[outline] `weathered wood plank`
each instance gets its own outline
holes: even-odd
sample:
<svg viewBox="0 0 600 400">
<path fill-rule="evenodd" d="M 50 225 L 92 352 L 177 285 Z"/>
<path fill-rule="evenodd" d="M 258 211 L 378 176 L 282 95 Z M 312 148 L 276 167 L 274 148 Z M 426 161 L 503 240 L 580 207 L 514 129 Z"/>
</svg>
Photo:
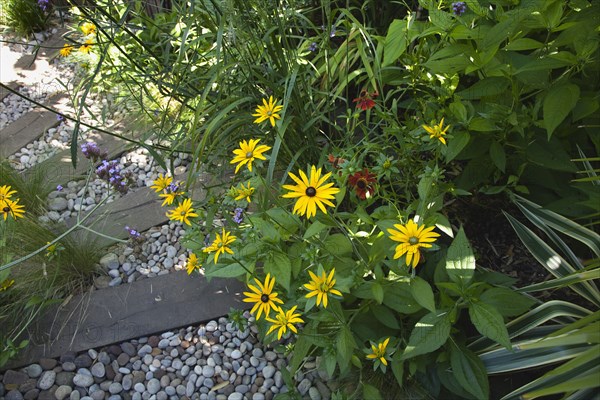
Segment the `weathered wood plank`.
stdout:
<svg viewBox="0 0 600 400">
<path fill-rule="evenodd" d="M 34 109 L 28 112 L 15 121 L 14 121 L 0 131 L 0 156 L 6 157 L 18 151 L 44 134 L 49 129 L 57 126 L 59 122 L 56 117 L 56 114 L 46 110 Z M 49 99 L 49 106 L 55 108 L 62 108 L 68 100 L 66 96 L 61 94 L 53 96 Z"/>
<path fill-rule="evenodd" d="M 12 93 L 12 92 L 3 87 L 0 87 L 0 101 L 4 100 L 8 95 Z M 5 83 L 5 85 L 14 90 L 18 90 L 17 89 L 19 86 L 20 85 L 16 82 L 12 81 L 11 82 Z"/>
<path fill-rule="evenodd" d="M 225 279 L 213 279 L 210 283 L 203 277 L 189 276 L 184 270 L 142 280 L 112 288 L 94 291 L 74 297 L 65 305 L 51 307 L 30 330 L 29 336 L 30 344 L 18 358 L 3 368 L 14 369 L 37 361 L 41 358 L 55 358 L 68 351 L 82 351 L 157 333 L 200 323 L 226 315 L 232 307 L 243 309 L 249 308 L 241 300 L 244 285 L 237 280 Z"/>
</svg>

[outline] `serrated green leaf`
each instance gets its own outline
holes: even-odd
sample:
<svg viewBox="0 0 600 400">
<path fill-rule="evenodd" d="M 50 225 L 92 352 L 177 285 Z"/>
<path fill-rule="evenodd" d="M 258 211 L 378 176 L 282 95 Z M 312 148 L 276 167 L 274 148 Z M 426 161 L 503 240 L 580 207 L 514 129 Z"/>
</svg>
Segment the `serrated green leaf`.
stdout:
<svg viewBox="0 0 600 400">
<path fill-rule="evenodd" d="M 291 273 L 292 269 L 291 263 L 287 255 L 283 253 L 279 252 L 271 252 L 266 258 L 264 262 L 264 271 L 271 274 L 275 278 L 277 283 L 283 286 L 286 290 L 290 290 Z"/>
<path fill-rule="evenodd" d="M 407 20 L 403 20 L 395 19 L 390 25 L 384 43 L 383 62 L 382 67 L 388 66 L 396 62 L 400 56 L 404 53 L 408 45 L 407 30 Z"/>
<path fill-rule="evenodd" d="M 565 85 L 556 86 L 551 89 L 544 98 L 543 107 L 543 111 L 544 125 L 547 131 L 548 138 L 550 138 L 554 131 L 573 109 L 580 97 L 580 90 L 578 86 L 574 84 L 563 84 Z"/>
<path fill-rule="evenodd" d="M 482 302 L 475 302 L 470 304 L 469 309 L 470 318 L 479 333 L 497 342 L 509 350 L 511 347 L 507 329 L 501 314 L 492 306 Z"/>
<path fill-rule="evenodd" d="M 211 268 L 207 268 L 205 272 L 205 277 L 216 278 L 233 278 L 242 276 L 246 274 L 246 270 L 240 263 L 234 262 L 234 263 L 226 265 L 222 267 L 218 266 L 212 266 Z"/>
<path fill-rule="evenodd" d="M 343 255 L 351 253 L 353 249 L 350 239 L 345 235 L 340 233 L 336 233 L 328 236 L 324 241 L 323 246 L 329 252 L 334 255 Z"/>
<path fill-rule="evenodd" d="M 388 307 L 380 305 L 372 304 L 370 308 L 375 318 L 386 326 L 396 330 L 401 328 L 397 320 L 395 315 Z"/>
<path fill-rule="evenodd" d="M 364 383 L 362 384 L 363 390 L 363 397 L 364 399 L 383 400 L 381 394 L 378 389 L 371 385 Z"/>
<path fill-rule="evenodd" d="M 341 368 L 346 366 L 349 364 L 353 351 L 356 346 L 356 344 L 353 337 L 352 332 L 346 325 L 340 327 L 341 328 L 336 338 L 337 358 Z"/>
<path fill-rule="evenodd" d="M 499 288 L 497 287 L 486 290 L 480 297 L 481 301 L 495 308 L 502 316 L 506 317 L 517 316 L 522 314 L 531 308 L 536 301 L 511 289 L 505 288 Z"/>
<path fill-rule="evenodd" d="M 402 359 L 405 360 L 423 354 L 431 353 L 441 347 L 449 337 L 451 326 L 448 312 L 441 312 L 439 313 L 430 313 L 421 318 L 414 327 L 411 333 L 408 344 L 402 355 Z"/>
<path fill-rule="evenodd" d="M 478 81 L 468 88 L 457 93 L 456 95 L 468 100 L 480 99 L 484 97 L 496 96 L 506 91 L 510 85 L 510 80 L 503 77 L 489 77 Z"/>
<path fill-rule="evenodd" d="M 404 369 L 404 364 L 401 358 L 402 352 L 396 351 L 392 357 L 391 366 L 392 371 L 400 388 L 403 387 L 404 381 L 403 383 Z"/>
<path fill-rule="evenodd" d="M 450 279 L 454 282 L 467 286 L 472 279 L 476 266 L 473 252 L 462 226 L 448 249 L 446 260 L 446 270 Z"/>
<path fill-rule="evenodd" d="M 504 149 L 502 145 L 496 141 L 492 141 L 490 148 L 490 156 L 497 168 L 503 172 L 505 172 L 506 160 L 506 155 Z"/>
<path fill-rule="evenodd" d="M 451 363 L 453 374 L 456 379 L 464 389 L 470 393 L 478 399 L 484 400 L 489 398 L 489 386 L 486 369 L 482 361 L 476 355 L 466 348 L 460 348 L 456 346 L 451 346 Z"/>
<path fill-rule="evenodd" d="M 382 304 L 384 297 L 384 291 L 382 285 L 375 281 L 373 285 L 371 285 L 371 290 L 373 294 L 373 298 L 379 303 L 377 304 Z"/>
<path fill-rule="evenodd" d="M 307 229 L 303 236 L 303 239 L 307 239 L 318 234 L 319 233 L 323 230 L 327 228 L 328 228 L 328 226 L 318 221 L 314 221 Z"/>
<path fill-rule="evenodd" d="M 408 314 L 415 313 L 423 308 L 414 300 L 411 293 L 409 283 L 396 282 L 393 284 L 388 284 L 384 289 L 385 293 L 383 303 L 384 304 L 394 310 L 401 313 Z"/>
<path fill-rule="evenodd" d="M 422 306 L 428 310 L 432 312 L 436 311 L 435 307 L 435 303 L 434 296 L 431 286 L 426 281 L 419 277 L 417 275 L 411 279 L 410 285 L 411 293 L 414 299 Z"/>
<path fill-rule="evenodd" d="M 467 131 L 458 131 L 453 133 L 453 137 L 451 141 L 450 139 L 446 148 L 445 158 L 447 163 L 451 161 L 460 154 L 460 153 L 466 146 L 469 143 L 471 136 Z"/>
<path fill-rule="evenodd" d="M 529 50 L 538 49 L 544 46 L 544 43 L 538 41 L 530 38 L 520 38 L 510 42 L 504 48 L 504 50 L 515 51 Z"/>
</svg>

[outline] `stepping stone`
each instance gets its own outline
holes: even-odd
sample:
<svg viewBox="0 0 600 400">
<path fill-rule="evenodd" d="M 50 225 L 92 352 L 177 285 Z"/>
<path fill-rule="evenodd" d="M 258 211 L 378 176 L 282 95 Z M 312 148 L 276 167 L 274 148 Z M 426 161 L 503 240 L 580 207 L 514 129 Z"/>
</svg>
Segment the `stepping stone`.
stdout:
<svg viewBox="0 0 600 400">
<path fill-rule="evenodd" d="M 35 64 L 36 60 L 41 59 L 49 60 L 55 57 L 66 41 L 64 40 L 63 35 L 69 31 L 65 28 L 60 28 L 56 33 L 42 43 L 38 50 L 31 54 L 25 54 L 17 61 L 13 67 L 16 70 L 35 70 L 36 68 Z"/>
<path fill-rule="evenodd" d="M 30 344 L 20 355 L 18 360 L 13 360 L 1 369 L 15 369 L 38 361 L 43 358 L 55 358 L 70 351 L 77 352 L 121 342 L 135 338 L 151 335 L 216 319 L 228 313 L 231 307 L 242 309 L 249 308 L 242 301 L 242 292 L 246 288 L 240 281 L 229 279 L 212 279 L 209 283 L 204 277 L 187 275 L 184 270 L 164 275 L 145 279 L 113 288 L 94 291 L 72 297 L 66 304 L 51 306 L 30 330 Z"/>
<path fill-rule="evenodd" d="M 0 140 L 1 146 L 0 153 L 0 157 L 6 157 L 18 151 L 44 134 L 49 129 L 59 125 L 55 113 L 42 109 L 33 109 L 10 124 L 0 131 Z M 50 98 L 48 105 L 53 108 L 62 108 L 68 100 L 67 95 L 55 95 Z"/>
<path fill-rule="evenodd" d="M 5 100 L 3 99 L 13 92 L 11 92 L 11 91 L 2 86 L 0 86 L 0 101 Z M 19 86 L 20 85 L 16 82 L 12 81 L 5 84 L 8 88 L 15 90 L 17 90 Z"/>
</svg>

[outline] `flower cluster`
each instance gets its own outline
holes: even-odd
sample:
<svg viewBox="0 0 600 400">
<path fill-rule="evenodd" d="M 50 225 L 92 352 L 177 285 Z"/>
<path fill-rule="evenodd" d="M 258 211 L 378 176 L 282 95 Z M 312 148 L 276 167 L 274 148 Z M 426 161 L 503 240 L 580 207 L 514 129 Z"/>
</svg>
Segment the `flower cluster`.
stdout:
<svg viewBox="0 0 600 400">
<path fill-rule="evenodd" d="M 16 190 L 12 190 L 11 186 L 7 185 L 2 185 L 4 186 L 0 186 L 0 216 L 6 221 L 9 215 L 12 219 L 22 218 L 24 214 L 24 206 L 19 204 L 19 198 L 12 198 L 17 192 Z"/>
<path fill-rule="evenodd" d="M 235 223 L 240 224 L 243 222 L 243 217 L 244 209 L 239 207 L 237 207 L 236 209 L 235 207 L 233 218 L 232 218 Z"/>
<path fill-rule="evenodd" d="M 110 184 L 114 189 L 123 194 L 127 192 L 128 188 L 128 184 L 131 179 L 131 172 L 127 171 L 123 172 L 120 168 L 117 160 L 108 161 L 106 160 L 102 160 L 102 163 L 97 167 L 96 172 L 99 178 L 104 180 Z"/>
<path fill-rule="evenodd" d="M 453 13 L 458 16 L 460 16 L 466 12 L 467 6 L 465 2 L 461 1 L 457 2 L 452 3 L 452 5 Z"/>
<path fill-rule="evenodd" d="M 141 238 L 141 233 L 139 232 L 135 229 L 128 226 L 125 226 L 124 229 L 128 232 L 129 238 L 133 241 L 139 241 Z"/>
<path fill-rule="evenodd" d="M 14 279 L 7 278 L 7 279 L 2 280 L 0 283 L 0 292 L 8 290 L 11 286 L 13 286 L 15 282 Z"/>
<path fill-rule="evenodd" d="M 46 11 L 48 9 L 49 5 L 49 0 L 38 0 L 37 3 L 40 8 L 42 11 Z"/>
<path fill-rule="evenodd" d="M 95 162 L 106 159 L 108 157 L 108 153 L 105 151 L 100 149 L 95 142 L 88 142 L 81 145 L 81 150 L 83 154 L 86 158 L 91 160 Z"/>
<path fill-rule="evenodd" d="M 423 125 L 423 127 L 430 135 L 430 139 L 434 139 L 435 138 L 445 145 L 447 140 L 443 137 L 446 135 L 446 131 L 450 128 L 450 124 L 444 128 L 443 129 L 444 118 L 442 118 L 438 125 L 432 124 L 431 126 L 427 125 Z"/>
<path fill-rule="evenodd" d="M 365 88 L 360 93 L 359 97 L 356 98 L 352 101 L 358 104 L 356 107 L 364 111 L 368 110 L 374 107 L 376 103 L 373 99 L 378 96 L 378 92 L 369 93 Z"/>
<path fill-rule="evenodd" d="M 62 57 L 66 57 L 70 55 L 73 50 L 74 46 L 70 44 L 65 43 L 61 49 L 60 48 L 59 52 Z"/>
<path fill-rule="evenodd" d="M 433 243 L 440 235 L 433 231 L 434 227 L 426 227 L 423 225 L 419 225 L 411 219 L 405 225 L 395 224 L 394 227 L 398 230 L 390 229 L 387 230 L 390 235 L 390 239 L 401 243 L 396 246 L 394 259 L 397 259 L 406 253 L 406 264 L 410 266 L 412 260 L 412 267 L 414 268 L 418 265 L 420 258 L 420 248 L 431 248 Z"/>
</svg>

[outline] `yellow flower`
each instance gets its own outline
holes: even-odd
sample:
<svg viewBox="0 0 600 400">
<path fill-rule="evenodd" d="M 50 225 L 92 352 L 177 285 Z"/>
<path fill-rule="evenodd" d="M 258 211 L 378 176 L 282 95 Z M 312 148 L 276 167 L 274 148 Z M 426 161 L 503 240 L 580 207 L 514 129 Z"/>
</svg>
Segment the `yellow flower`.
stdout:
<svg viewBox="0 0 600 400">
<path fill-rule="evenodd" d="M 271 309 L 275 311 L 279 311 L 280 307 L 274 303 L 284 304 L 282 300 L 278 298 L 278 294 L 272 291 L 275 283 L 275 279 L 270 279 L 270 274 L 267 275 L 263 284 L 255 278 L 254 279 L 258 287 L 248 284 L 249 289 L 253 292 L 243 292 L 247 297 L 243 299 L 244 302 L 255 303 L 250 312 L 254 314 L 258 309 L 256 320 L 259 320 L 262 313 L 264 312 L 266 318 L 268 317 Z"/>
<path fill-rule="evenodd" d="M 88 54 L 90 53 L 92 47 L 93 41 L 92 39 L 87 39 L 81 47 L 80 45 L 79 51 L 83 53 Z"/>
<path fill-rule="evenodd" d="M 166 215 L 170 220 L 183 222 L 191 226 L 191 224 L 188 218 L 195 217 L 199 215 L 193 211 L 191 199 L 187 198 L 181 203 L 173 210 L 167 211 Z"/>
<path fill-rule="evenodd" d="M 188 257 L 186 266 L 188 275 L 190 275 L 194 270 L 198 270 L 201 268 L 201 264 L 198 263 L 198 259 L 196 255 L 193 253 Z"/>
<path fill-rule="evenodd" d="M 81 25 L 81 30 L 83 34 L 87 36 L 88 35 L 97 33 L 96 32 L 96 27 L 93 23 L 89 22 L 86 22 Z"/>
<path fill-rule="evenodd" d="M 5 185 L 0 187 L 0 202 L 1 202 L 7 199 L 10 199 L 13 194 L 17 193 L 15 190 L 11 190 L 11 186 Z"/>
<path fill-rule="evenodd" d="M 164 200 L 161 206 L 170 205 L 171 205 L 178 196 L 181 196 L 185 194 L 183 191 L 168 191 L 165 193 L 163 193 L 158 196 L 165 199 Z"/>
<path fill-rule="evenodd" d="M 394 258 L 395 260 L 406 253 L 406 264 L 410 266 L 412 261 L 412 267 L 414 268 L 418 265 L 420 258 L 420 252 L 419 248 L 430 248 L 432 243 L 440 236 L 438 233 L 431 231 L 435 228 L 433 227 L 418 226 L 411 218 L 406 225 L 396 224 L 393 226 L 399 230 L 389 229 L 387 230 L 390 235 L 391 240 L 402 243 L 396 246 Z"/>
<path fill-rule="evenodd" d="M 24 206 L 18 204 L 19 198 L 13 201 L 8 198 L 0 202 L 0 216 L 1 214 L 5 221 L 10 214 L 13 219 L 22 218 L 24 214 L 24 209 L 23 211 Z"/>
<path fill-rule="evenodd" d="M 316 207 L 318 206 L 324 214 L 328 212 L 323 204 L 334 207 L 334 204 L 328 200 L 335 199 L 333 195 L 339 192 L 339 189 L 332 187 L 333 183 L 324 184 L 331 174 L 330 172 L 321 177 L 321 168 L 317 169 L 314 165 L 311 167 L 310 178 L 301 170 L 299 172 L 301 179 L 289 171 L 289 175 L 298 185 L 283 185 L 283 188 L 292 191 L 281 196 L 287 198 L 298 198 L 295 204 L 293 212 L 302 215 L 306 214 L 307 218 L 311 218 L 311 216 L 316 215 Z"/>
<path fill-rule="evenodd" d="M 250 186 L 250 182 L 248 182 L 246 187 L 245 188 L 243 182 L 240 189 L 237 189 L 237 195 L 235 198 L 236 202 L 238 200 L 242 200 L 245 198 L 248 203 L 252 202 L 250 196 L 255 192 L 255 188 L 254 188 Z"/>
<path fill-rule="evenodd" d="M 161 173 L 157 179 L 153 181 L 153 185 L 150 187 L 155 190 L 156 193 L 159 193 L 164 190 L 172 183 L 173 179 L 173 178 L 169 176 L 165 176 Z"/>
<path fill-rule="evenodd" d="M 342 296 L 341 292 L 333 288 L 336 282 L 334 278 L 335 268 L 327 275 L 324 271 L 320 277 L 316 275 L 311 271 L 309 271 L 312 281 L 303 286 L 310 291 L 305 297 L 310 298 L 317 295 L 316 303 L 318 307 L 322 301 L 323 303 L 323 307 L 327 308 L 328 302 L 328 294 Z"/>
<path fill-rule="evenodd" d="M 0 292 L 3 291 L 4 291 L 11 287 L 11 286 L 16 282 L 12 279 L 7 278 L 0 283 Z"/>
<path fill-rule="evenodd" d="M 258 105 L 255 111 L 255 114 L 252 114 L 252 116 L 259 117 L 253 122 L 258 124 L 268 119 L 273 127 L 275 126 L 275 119 L 279 119 L 281 118 L 279 114 L 276 114 L 284 107 L 281 105 L 276 105 L 277 101 L 274 101 L 273 96 L 270 96 L 269 101 L 262 99 L 263 105 Z"/>
<path fill-rule="evenodd" d="M 46 257 L 48 257 L 50 259 L 54 258 L 54 256 L 56 256 L 58 249 L 57 244 L 58 246 L 58 243 L 54 243 L 46 248 Z M 47 244 L 47 245 L 51 243 L 49 242 L 45 243 Z"/>
<path fill-rule="evenodd" d="M 366 358 L 375 360 L 379 360 L 383 365 L 387 366 L 388 363 L 385 357 L 386 353 L 386 348 L 389 342 L 390 338 L 386 338 L 383 342 L 378 343 L 377 346 L 371 343 L 371 353 L 367 354 Z"/>
<path fill-rule="evenodd" d="M 297 334 L 298 333 L 296 327 L 292 324 L 297 323 L 301 323 L 305 322 L 300 318 L 300 313 L 294 313 L 297 307 L 298 306 L 293 306 L 290 310 L 286 311 L 280 308 L 277 315 L 275 320 L 267 317 L 266 321 L 273 323 L 267 333 L 267 335 L 276 329 L 279 329 L 277 337 L 279 341 L 281 339 L 282 335 L 286 333 L 288 328 L 293 332 Z"/>
<path fill-rule="evenodd" d="M 434 126 L 423 125 L 423 128 L 430 134 L 430 138 L 436 138 L 445 145 L 446 141 L 443 135 L 446 135 L 446 131 L 450 128 L 449 124 L 446 128 L 443 128 L 443 126 L 444 118 L 442 118 L 438 126 L 432 123 L 433 125 Z"/>
<path fill-rule="evenodd" d="M 262 153 L 272 148 L 265 145 L 256 146 L 261 139 L 250 139 L 250 141 L 242 140 L 239 144 L 241 148 L 233 150 L 235 156 L 230 162 L 230 164 L 238 163 L 234 172 L 237 173 L 241 167 L 245 164 L 247 164 L 248 170 L 252 172 L 252 162 L 256 159 L 267 160 Z"/>
<path fill-rule="evenodd" d="M 70 55 L 73 49 L 73 45 L 68 44 L 64 44 L 63 47 L 59 52 L 61 56 L 66 57 Z"/>
<path fill-rule="evenodd" d="M 231 235 L 231 233 L 225 231 L 225 228 L 222 228 L 222 235 L 216 234 L 216 237 L 213 243 L 202 251 L 209 253 L 215 252 L 214 259 L 215 265 L 218 261 L 219 255 L 225 253 L 233 254 L 233 252 L 228 246 L 236 240 L 236 237 Z"/>
</svg>

